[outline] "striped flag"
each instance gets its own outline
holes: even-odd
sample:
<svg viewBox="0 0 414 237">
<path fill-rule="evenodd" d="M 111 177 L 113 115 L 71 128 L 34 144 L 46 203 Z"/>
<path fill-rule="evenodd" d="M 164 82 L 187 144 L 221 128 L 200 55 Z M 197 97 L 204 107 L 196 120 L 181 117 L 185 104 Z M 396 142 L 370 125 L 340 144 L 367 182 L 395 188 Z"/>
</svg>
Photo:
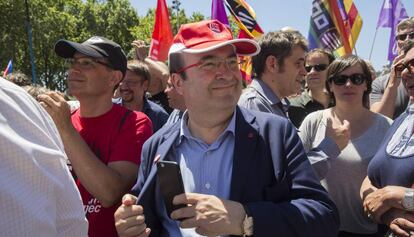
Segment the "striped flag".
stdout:
<svg viewBox="0 0 414 237">
<path fill-rule="evenodd" d="M 7 77 L 5 76 L 9 74 L 12 73 L 13 67 L 12 60 L 9 60 L 8 64 L 4 71 L 3 72 L 3 77 Z"/>
<path fill-rule="evenodd" d="M 255 38 L 260 36 L 264 33 L 258 24 L 256 20 L 256 15 L 253 9 L 249 6 L 245 0 L 225 0 L 226 7 L 230 12 L 234 18 L 240 29 L 238 38 Z M 239 58 L 245 62 L 241 66 L 241 70 L 243 78 L 248 82 L 252 81 L 251 80 L 252 72 L 252 62 L 250 56 L 243 56 Z"/>
<path fill-rule="evenodd" d="M 310 20 L 309 36 L 308 37 L 310 48 L 324 48 L 332 51 L 337 56 L 341 56 L 351 54 L 354 48 L 362 27 L 362 20 L 355 5 L 352 0 L 314 0 L 313 3 L 312 14 Z"/>
<path fill-rule="evenodd" d="M 245 0 L 225 0 L 226 6 L 236 21 L 240 29 L 246 33 L 250 38 L 254 38 L 259 36 L 263 34 L 263 30 L 260 27 L 256 21 L 256 15 L 253 9 L 249 6 Z"/>
</svg>

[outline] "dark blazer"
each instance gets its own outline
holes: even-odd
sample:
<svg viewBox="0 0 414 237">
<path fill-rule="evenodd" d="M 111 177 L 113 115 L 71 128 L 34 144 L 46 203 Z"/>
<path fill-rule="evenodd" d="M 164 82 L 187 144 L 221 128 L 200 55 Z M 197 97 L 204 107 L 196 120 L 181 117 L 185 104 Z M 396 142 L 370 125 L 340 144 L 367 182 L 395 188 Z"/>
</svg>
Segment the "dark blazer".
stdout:
<svg viewBox="0 0 414 237">
<path fill-rule="evenodd" d="M 251 212 L 254 222 L 254 236 L 281 236 L 286 237 L 301 236 L 305 237 L 336 236 L 339 226 L 339 217 L 335 206 L 324 189 L 320 184 L 312 169 L 300 140 L 293 125 L 286 119 L 269 113 L 247 110 L 243 108 L 236 107 L 236 131 L 230 199 L 247 205 Z M 147 226 L 152 229 L 151 236 L 160 236 L 165 233 L 156 212 L 155 190 L 159 188 L 156 181 L 156 166 L 153 161 L 156 156 L 162 160 L 170 158 L 169 150 L 179 134 L 180 122 L 164 127 L 144 144 L 142 159 L 137 182 L 133 189 L 133 194 L 138 195 L 138 203 L 144 207 L 144 212 Z"/>
</svg>

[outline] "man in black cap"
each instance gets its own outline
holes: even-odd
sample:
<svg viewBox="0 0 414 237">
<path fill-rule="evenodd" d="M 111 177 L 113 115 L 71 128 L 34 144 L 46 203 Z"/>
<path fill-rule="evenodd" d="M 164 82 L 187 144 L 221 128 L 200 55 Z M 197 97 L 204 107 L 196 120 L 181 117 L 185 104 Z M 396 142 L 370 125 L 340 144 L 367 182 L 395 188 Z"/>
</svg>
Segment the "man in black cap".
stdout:
<svg viewBox="0 0 414 237">
<path fill-rule="evenodd" d="M 58 129 L 65 147 L 65 150 L 73 168 L 75 178 L 82 197 L 86 215 L 89 222 L 89 236 L 117 236 L 114 225 L 113 214 L 120 201 L 122 195 L 129 191 L 136 180 L 142 146 L 145 141 L 152 133 L 151 122 L 142 112 L 133 112 L 119 105 L 112 104 L 111 98 L 114 90 L 124 77 L 127 66 L 127 58 L 119 45 L 105 38 L 96 36 L 80 44 L 65 40 L 59 40 L 55 46 L 55 51 L 58 56 L 66 59 L 66 65 L 68 69 L 68 92 L 79 100 L 81 106 L 71 114 L 68 105 L 63 97 L 54 92 L 41 95 L 38 98 L 43 106 L 52 117 Z"/>
</svg>

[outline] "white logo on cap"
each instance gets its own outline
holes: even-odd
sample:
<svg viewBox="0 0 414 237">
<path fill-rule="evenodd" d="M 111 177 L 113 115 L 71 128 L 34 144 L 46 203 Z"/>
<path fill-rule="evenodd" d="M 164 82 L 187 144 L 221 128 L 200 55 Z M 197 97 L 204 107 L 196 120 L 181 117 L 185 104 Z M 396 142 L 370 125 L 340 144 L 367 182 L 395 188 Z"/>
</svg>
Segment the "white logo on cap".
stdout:
<svg viewBox="0 0 414 237">
<path fill-rule="evenodd" d="M 220 27 L 218 23 L 214 22 L 211 22 L 210 24 L 210 28 L 213 32 L 217 33 L 221 33 Z"/>
<path fill-rule="evenodd" d="M 86 42 L 91 43 L 103 43 L 104 41 L 102 38 L 98 37 L 94 36 L 96 37 L 93 37 L 87 40 Z"/>
</svg>

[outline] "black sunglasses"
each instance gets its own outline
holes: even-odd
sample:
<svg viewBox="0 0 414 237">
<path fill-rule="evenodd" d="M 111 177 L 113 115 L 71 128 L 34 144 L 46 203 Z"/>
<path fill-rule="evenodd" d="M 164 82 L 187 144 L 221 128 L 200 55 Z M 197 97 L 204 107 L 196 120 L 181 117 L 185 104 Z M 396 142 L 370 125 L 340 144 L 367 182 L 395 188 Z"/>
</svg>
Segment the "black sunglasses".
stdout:
<svg viewBox="0 0 414 237">
<path fill-rule="evenodd" d="M 362 74 L 353 74 L 349 76 L 345 75 L 340 75 L 331 77 L 330 80 L 331 81 L 336 85 L 341 86 L 346 84 L 349 79 L 353 85 L 361 85 L 367 79 L 366 75 Z"/>
<path fill-rule="evenodd" d="M 305 70 L 308 72 L 310 72 L 314 67 L 315 71 L 320 72 L 325 70 L 328 66 L 327 64 L 318 64 L 314 65 L 309 65 L 305 66 Z"/>
<path fill-rule="evenodd" d="M 414 39 L 414 32 L 411 32 L 409 33 L 396 35 L 396 39 L 401 41 L 405 41 L 407 38 L 408 37 L 410 39 Z"/>
</svg>

